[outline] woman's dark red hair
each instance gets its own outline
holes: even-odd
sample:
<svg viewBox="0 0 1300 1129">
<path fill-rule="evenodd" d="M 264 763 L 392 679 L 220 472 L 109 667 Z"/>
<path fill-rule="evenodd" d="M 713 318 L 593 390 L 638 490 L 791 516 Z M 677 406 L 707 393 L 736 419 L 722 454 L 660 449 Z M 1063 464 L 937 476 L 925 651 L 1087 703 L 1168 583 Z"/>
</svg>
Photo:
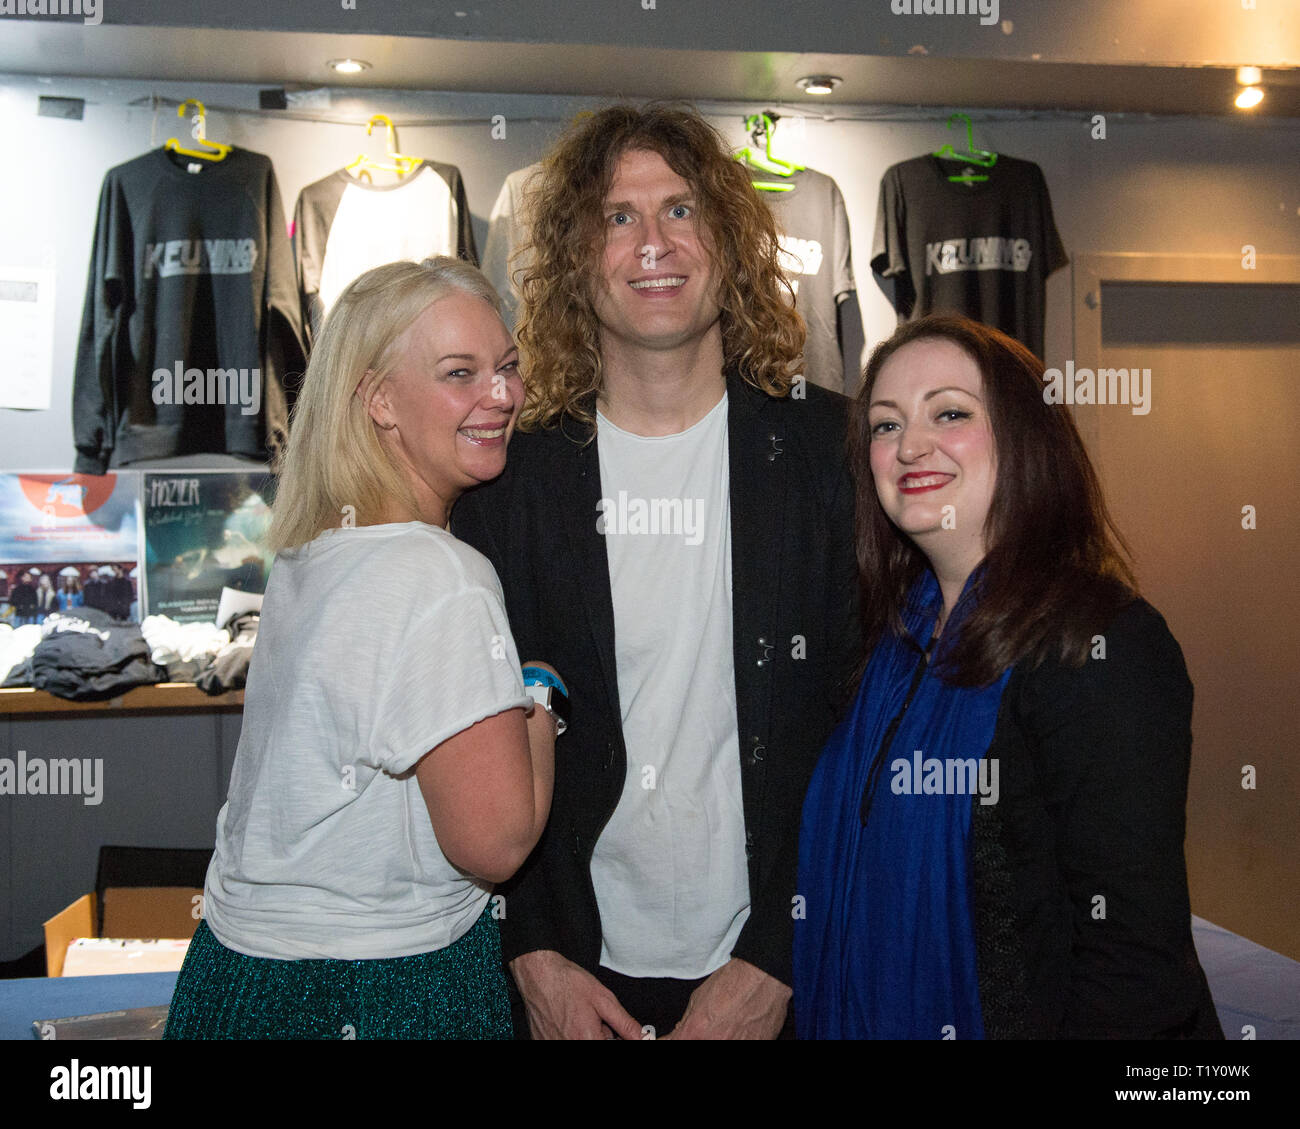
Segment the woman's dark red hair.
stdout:
<svg viewBox="0 0 1300 1129">
<path fill-rule="evenodd" d="M 1022 659 L 1037 665 L 1049 657 L 1080 666 L 1111 615 L 1138 594 L 1126 545 L 1107 510 L 1100 484 L 1068 408 L 1045 402 L 1042 363 L 1031 351 L 1002 332 L 963 317 L 934 314 L 906 324 L 874 350 L 850 412 L 849 451 L 855 479 L 858 566 L 862 588 L 867 654 L 887 631 L 902 633 L 902 612 L 908 592 L 928 563 L 923 553 L 887 517 L 879 501 L 870 469 L 868 411 L 874 386 L 884 365 L 901 349 L 919 340 L 944 339 L 963 349 L 978 366 L 998 456 L 994 493 L 985 526 L 986 555 L 974 612 L 965 620 L 958 642 L 946 649 L 941 673 L 954 685 L 985 686 Z"/>
</svg>

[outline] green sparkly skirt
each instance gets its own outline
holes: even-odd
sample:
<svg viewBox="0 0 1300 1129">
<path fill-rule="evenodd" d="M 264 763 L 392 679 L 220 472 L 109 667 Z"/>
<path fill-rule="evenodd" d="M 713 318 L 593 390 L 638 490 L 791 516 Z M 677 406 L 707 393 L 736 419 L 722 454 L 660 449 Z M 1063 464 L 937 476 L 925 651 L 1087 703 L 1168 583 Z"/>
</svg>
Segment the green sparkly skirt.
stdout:
<svg viewBox="0 0 1300 1129">
<path fill-rule="evenodd" d="M 316 959 L 282 960 L 246 956 L 224 947 L 201 920 L 184 960 L 170 1005 L 164 1039 L 511 1039 L 513 1032 L 505 974 L 502 966 L 498 927 L 489 905 L 469 932 L 445 949 L 404 957 L 363 960 Z"/>
</svg>

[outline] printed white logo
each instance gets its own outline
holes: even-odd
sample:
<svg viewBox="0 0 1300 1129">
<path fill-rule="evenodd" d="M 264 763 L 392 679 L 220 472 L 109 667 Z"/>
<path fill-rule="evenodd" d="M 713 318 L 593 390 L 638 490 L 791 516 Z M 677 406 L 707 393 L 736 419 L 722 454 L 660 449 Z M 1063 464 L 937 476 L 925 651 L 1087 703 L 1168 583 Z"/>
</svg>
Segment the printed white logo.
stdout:
<svg viewBox="0 0 1300 1129">
<path fill-rule="evenodd" d="M 1016 272 L 1027 272 L 1033 253 L 1028 239 L 992 236 L 981 238 L 940 240 L 926 245 L 926 276 L 936 273 L 945 274 L 967 271 L 1006 270 Z"/>
</svg>

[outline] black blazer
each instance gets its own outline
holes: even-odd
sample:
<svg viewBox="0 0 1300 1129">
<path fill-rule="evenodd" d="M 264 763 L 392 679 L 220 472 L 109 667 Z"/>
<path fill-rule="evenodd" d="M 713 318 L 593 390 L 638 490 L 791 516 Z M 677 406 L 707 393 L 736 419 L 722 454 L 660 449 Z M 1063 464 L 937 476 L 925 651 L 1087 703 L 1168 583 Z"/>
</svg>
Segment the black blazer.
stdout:
<svg viewBox="0 0 1300 1129">
<path fill-rule="evenodd" d="M 1106 653 L 1076 668 L 1051 659 L 1035 669 L 1027 661 L 1016 665 L 1003 693 L 995 733 L 986 755 L 1000 764 L 1000 798 L 995 805 L 972 805 L 972 875 L 981 1004 L 988 1038 L 1223 1038 L 1216 1012 L 1192 939 L 1184 847 L 1193 693 L 1180 648 L 1158 611 L 1139 598 L 1117 613 L 1103 631 Z"/>
<path fill-rule="evenodd" d="M 841 684 L 859 659 L 862 637 L 853 531 L 853 488 L 844 453 L 847 398 L 807 383 L 802 399 L 769 397 L 731 373 L 727 377 L 732 554 L 734 663 L 751 913 L 732 953 L 789 984 L 800 813 L 811 770 L 844 705 Z M 555 950 L 593 973 L 599 964 L 602 931 L 589 871 L 593 848 L 622 792 L 629 757 L 623 739 L 615 662 L 614 621 L 605 540 L 596 528 L 601 489 L 597 448 L 591 431 L 566 416 L 561 428 L 513 435 L 503 476 L 462 496 L 453 509 L 451 531 L 486 555 L 499 574 L 519 659 L 547 661 L 561 673 L 571 691 L 571 730 L 557 740 L 555 788 L 550 820 L 536 849 L 515 877 L 499 889 L 506 899 L 501 926 L 504 959 L 541 949 Z"/>
</svg>

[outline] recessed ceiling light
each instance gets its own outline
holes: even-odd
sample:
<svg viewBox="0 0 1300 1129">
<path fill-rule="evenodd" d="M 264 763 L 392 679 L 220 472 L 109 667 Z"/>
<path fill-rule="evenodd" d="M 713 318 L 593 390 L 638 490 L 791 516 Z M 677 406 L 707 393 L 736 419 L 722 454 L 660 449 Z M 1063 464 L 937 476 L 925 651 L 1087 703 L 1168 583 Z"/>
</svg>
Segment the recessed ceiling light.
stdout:
<svg viewBox="0 0 1300 1129">
<path fill-rule="evenodd" d="M 330 68 L 341 74 L 356 74 L 371 68 L 372 64 L 364 60 L 351 58 L 331 59 L 327 64 Z"/>
<path fill-rule="evenodd" d="M 841 77 L 830 75 L 812 75 L 800 78 L 796 82 L 796 86 L 806 94 L 815 95 L 829 95 L 843 81 Z"/>
</svg>

